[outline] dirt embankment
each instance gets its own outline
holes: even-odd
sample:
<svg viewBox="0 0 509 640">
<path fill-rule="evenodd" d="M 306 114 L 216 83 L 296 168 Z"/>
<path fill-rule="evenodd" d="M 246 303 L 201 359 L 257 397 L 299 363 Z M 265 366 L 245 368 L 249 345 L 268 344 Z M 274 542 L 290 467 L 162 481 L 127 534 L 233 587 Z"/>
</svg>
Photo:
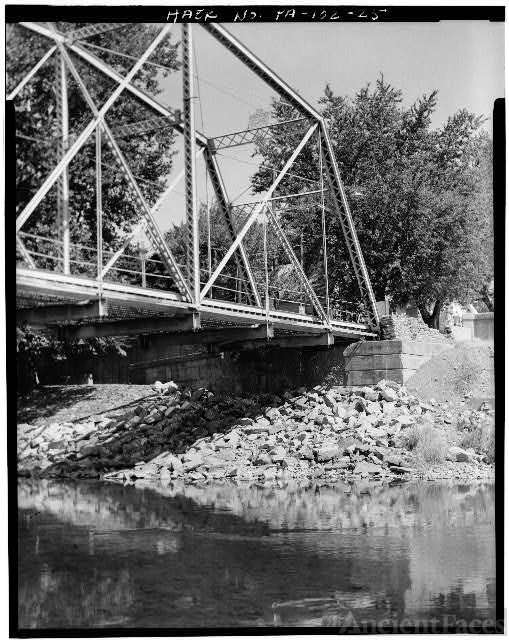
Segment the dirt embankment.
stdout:
<svg viewBox="0 0 509 640">
<path fill-rule="evenodd" d="M 476 410 L 484 401 L 494 408 L 494 347 L 489 343 L 478 341 L 471 342 L 462 342 L 434 357 L 421 367 L 406 385 L 410 393 L 414 393 L 422 399 L 427 401 L 434 399 L 440 402 L 447 402 L 450 406 L 465 407 Z"/>
<path fill-rule="evenodd" d="M 82 420 L 90 416 L 104 414 L 118 407 L 154 394 L 154 390 L 147 385 L 100 384 L 98 385 L 49 385 L 35 389 L 28 394 L 18 397 L 17 406 L 17 423 L 29 423 L 37 427 L 46 426 L 52 423 L 62 423 Z"/>
</svg>

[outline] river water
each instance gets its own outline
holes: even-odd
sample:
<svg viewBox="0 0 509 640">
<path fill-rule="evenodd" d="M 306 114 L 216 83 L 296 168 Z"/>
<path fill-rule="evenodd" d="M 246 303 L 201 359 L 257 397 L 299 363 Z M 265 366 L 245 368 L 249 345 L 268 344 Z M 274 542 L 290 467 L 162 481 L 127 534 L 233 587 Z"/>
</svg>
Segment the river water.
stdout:
<svg viewBox="0 0 509 640">
<path fill-rule="evenodd" d="M 467 485 L 428 482 L 390 486 L 362 484 L 304 489 L 289 485 L 283 488 L 245 487 L 235 485 L 150 487 L 119 486 L 114 484 L 22 479 L 18 485 L 18 587 L 20 628 L 171 627 L 297 626 L 359 624 L 364 620 L 399 624 L 452 616 L 465 621 L 495 619 L 495 569 L 494 484 L 480 482 Z"/>
</svg>

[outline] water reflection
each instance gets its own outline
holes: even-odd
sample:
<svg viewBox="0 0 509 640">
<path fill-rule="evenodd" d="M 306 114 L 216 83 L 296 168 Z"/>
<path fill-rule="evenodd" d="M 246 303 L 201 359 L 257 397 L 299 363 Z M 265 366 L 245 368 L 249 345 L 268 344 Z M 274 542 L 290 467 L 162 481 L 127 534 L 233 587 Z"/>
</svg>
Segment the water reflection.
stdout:
<svg viewBox="0 0 509 640">
<path fill-rule="evenodd" d="M 480 483 L 464 486 L 423 482 L 396 486 L 348 485 L 307 490 L 293 486 L 272 489 L 229 485 L 198 487 L 139 487 L 105 484 L 23 480 L 18 485 L 19 589 L 19 624 L 21 628 L 124 626 L 154 627 L 339 624 L 350 611 L 358 621 L 365 618 L 397 621 L 451 613 L 467 619 L 495 617 L 494 485 Z"/>
</svg>

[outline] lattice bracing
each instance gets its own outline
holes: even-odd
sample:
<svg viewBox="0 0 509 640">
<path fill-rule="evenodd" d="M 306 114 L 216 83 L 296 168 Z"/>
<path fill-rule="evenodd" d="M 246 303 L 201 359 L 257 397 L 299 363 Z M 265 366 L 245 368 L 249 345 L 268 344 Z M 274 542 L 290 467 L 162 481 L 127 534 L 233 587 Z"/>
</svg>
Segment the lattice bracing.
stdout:
<svg viewBox="0 0 509 640">
<path fill-rule="evenodd" d="M 209 145 L 214 152 L 226 148 L 230 148 L 254 143 L 260 145 L 264 142 L 271 139 L 274 129 L 294 128 L 298 124 L 306 123 L 306 118 L 298 118 L 292 120 L 277 123 L 261 127 L 253 128 L 216 137 L 209 140 Z"/>
</svg>

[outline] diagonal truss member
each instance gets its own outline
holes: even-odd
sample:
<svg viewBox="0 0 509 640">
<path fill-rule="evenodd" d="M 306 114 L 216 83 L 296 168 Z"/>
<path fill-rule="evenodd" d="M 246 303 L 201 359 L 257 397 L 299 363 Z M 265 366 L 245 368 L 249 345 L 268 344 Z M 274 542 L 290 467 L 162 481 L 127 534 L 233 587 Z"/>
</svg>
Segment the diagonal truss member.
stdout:
<svg viewBox="0 0 509 640">
<path fill-rule="evenodd" d="M 264 198 L 251 214 L 242 228 L 238 233 L 235 240 L 230 247 L 202 290 L 201 297 L 203 299 L 234 253 L 253 224 L 264 210 L 271 196 L 294 162 L 317 128 L 316 123 L 310 127 L 301 141 L 285 164 L 283 168 L 267 192 Z"/>
<path fill-rule="evenodd" d="M 27 22 L 20 24 L 26 28 L 53 39 L 58 43 L 65 44 L 67 49 L 78 55 L 89 64 L 113 79 L 119 84 L 125 84 L 125 89 L 131 93 L 146 105 L 153 110 L 169 119 L 173 128 L 183 133 L 184 128 L 177 113 L 171 110 L 156 99 L 134 85 L 127 79 L 97 57 L 92 54 L 78 43 L 73 42 L 63 34 L 50 30 L 39 24 Z M 225 221 L 230 239 L 235 238 L 235 230 L 225 189 L 220 176 L 214 154 L 207 154 L 206 159 L 208 171 Z M 259 296 L 249 263 L 248 257 L 242 245 L 236 253 L 237 262 L 243 281 L 250 284 L 250 290 L 246 291 L 249 302 L 258 306 L 261 304 Z M 195 131 L 197 145 L 203 150 L 207 151 L 209 147 L 209 141 L 201 132 Z M 239 259 L 237 253 L 241 253 Z"/>
<path fill-rule="evenodd" d="M 104 120 L 105 115 L 125 88 L 142 66 L 168 34 L 170 29 L 170 25 L 165 25 L 126 76 L 113 92 L 99 111 L 96 106 L 61 42 L 57 39 L 57 44 L 66 62 L 73 74 L 87 102 L 94 113 L 94 117 L 71 146 L 37 192 L 19 215 L 16 222 L 16 231 L 18 232 L 58 178 L 59 178 L 93 131 L 100 125 L 108 136 L 108 142 L 113 149 L 122 167 L 130 185 L 134 189 L 138 202 L 143 208 L 148 230 L 174 280 L 181 293 L 187 298 L 191 299 L 191 292 L 172 254 L 152 217 L 151 212 L 112 134 Z"/>
<path fill-rule="evenodd" d="M 236 237 L 236 230 L 233 216 L 232 215 L 232 207 L 229 202 L 216 158 L 207 148 L 204 153 L 205 160 L 209 176 L 213 187 L 217 202 L 225 222 L 229 242 L 233 243 Z M 249 302 L 257 306 L 261 306 L 261 300 L 259 294 L 246 251 L 242 242 L 241 242 L 234 254 L 237 266 L 239 269 L 241 281 L 246 285 L 246 294 Z M 250 292 L 247 288 L 247 282 L 250 286 Z"/>
</svg>

